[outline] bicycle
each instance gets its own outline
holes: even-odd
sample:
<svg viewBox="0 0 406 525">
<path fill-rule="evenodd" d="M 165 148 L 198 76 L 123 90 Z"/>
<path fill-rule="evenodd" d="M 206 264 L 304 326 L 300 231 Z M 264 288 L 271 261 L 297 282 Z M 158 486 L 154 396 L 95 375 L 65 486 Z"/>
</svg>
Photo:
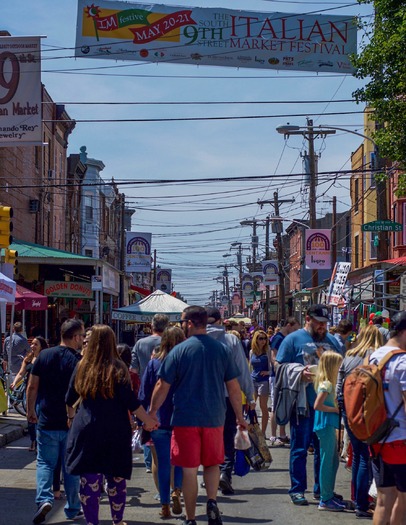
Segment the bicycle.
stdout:
<svg viewBox="0 0 406 525">
<path fill-rule="evenodd" d="M 22 378 L 12 390 L 9 386 L 8 373 L 3 371 L 2 360 L 0 360 L 0 380 L 1 380 L 6 394 L 8 398 L 8 409 L 12 408 L 16 410 L 20 415 L 26 416 L 27 412 L 26 405 L 26 394 L 27 382 L 26 378 Z"/>
</svg>

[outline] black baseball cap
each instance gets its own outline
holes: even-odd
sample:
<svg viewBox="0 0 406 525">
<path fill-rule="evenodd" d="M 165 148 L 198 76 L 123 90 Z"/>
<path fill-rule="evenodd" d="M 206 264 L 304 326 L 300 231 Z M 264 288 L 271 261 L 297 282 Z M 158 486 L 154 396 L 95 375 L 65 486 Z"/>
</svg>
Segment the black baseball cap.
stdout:
<svg viewBox="0 0 406 525">
<path fill-rule="evenodd" d="M 316 321 L 321 322 L 330 322 L 329 311 L 326 305 L 320 304 L 316 304 L 311 306 L 310 306 L 307 311 L 307 315 L 315 319 Z"/>
<path fill-rule="evenodd" d="M 406 311 L 403 311 L 396 313 L 391 320 L 391 330 L 398 332 L 405 330 L 406 330 Z"/>
<path fill-rule="evenodd" d="M 207 323 L 209 324 L 213 324 L 214 323 L 222 318 L 221 314 L 218 308 L 214 307 L 205 307 L 208 317 Z"/>
</svg>

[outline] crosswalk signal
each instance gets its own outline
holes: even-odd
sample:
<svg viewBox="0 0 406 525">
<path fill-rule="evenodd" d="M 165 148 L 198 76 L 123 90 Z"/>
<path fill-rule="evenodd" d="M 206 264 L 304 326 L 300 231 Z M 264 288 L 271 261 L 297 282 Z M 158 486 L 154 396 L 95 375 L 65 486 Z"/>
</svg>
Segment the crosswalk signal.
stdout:
<svg viewBox="0 0 406 525">
<path fill-rule="evenodd" d="M 14 270 L 14 274 L 18 275 L 18 253 L 16 250 L 12 250 L 6 249 L 5 252 L 5 263 L 7 263 L 13 265 Z"/>
<path fill-rule="evenodd" d="M 11 234 L 13 230 L 13 224 L 11 220 L 13 216 L 13 208 L 6 206 L 0 206 L 0 248 L 8 248 L 13 241 L 13 238 Z"/>
</svg>

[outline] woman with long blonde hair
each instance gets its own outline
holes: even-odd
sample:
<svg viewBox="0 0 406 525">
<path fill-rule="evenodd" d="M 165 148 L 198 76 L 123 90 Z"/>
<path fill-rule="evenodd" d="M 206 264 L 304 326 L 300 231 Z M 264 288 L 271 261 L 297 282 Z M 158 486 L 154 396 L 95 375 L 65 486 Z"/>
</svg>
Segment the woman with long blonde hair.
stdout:
<svg viewBox="0 0 406 525">
<path fill-rule="evenodd" d="M 372 514 L 369 509 L 369 505 L 370 469 L 370 455 L 368 445 L 357 439 L 351 431 L 349 427 L 345 411 L 345 406 L 343 400 L 343 386 L 345 379 L 350 372 L 357 367 L 363 364 L 365 357 L 369 355 L 384 344 L 383 337 L 381 333 L 375 325 L 368 325 L 363 327 L 358 335 L 356 340 L 346 354 L 343 362 L 339 370 L 336 391 L 337 398 L 342 411 L 344 425 L 349 437 L 353 451 L 352 470 L 352 482 L 354 497 L 356 504 L 356 516 L 359 518 L 372 519 Z"/>
<path fill-rule="evenodd" d="M 323 352 L 320 358 L 314 382 L 314 384 L 317 395 L 314 405 L 315 412 L 314 429 L 320 442 L 320 501 L 318 509 L 325 511 L 344 511 L 345 505 L 334 496 L 334 488 L 339 462 L 337 446 L 336 430 L 340 428 L 339 410 L 335 400 L 335 390 L 338 372 L 343 358 L 338 352 L 328 350 Z"/>
<path fill-rule="evenodd" d="M 262 416 L 261 421 L 261 427 L 262 431 L 265 435 L 269 418 L 268 406 L 269 388 L 270 364 L 270 353 L 269 340 L 267 334 L 262 330 L 257 330 L 252 337 L 251 350 L 249 356 L 249 360 L 251 368 L 251 375 L 254 385 L 254 396 L 256 401 L 259 397 L 259 402 Z"/>
<path fill-rule="evenodd" d="M 66 463 L 67 471 L 71 474 L 81 476 L 80 491 L 80 498 L 87 523 L 95 525 L 99 524 L 99 502 L 104 474 L 107 482 L 111 513 L 114 524 L 124 525 L 123 519 L 126 497 L 126 479 L 130 479 L 132 469 L 131 426 L 127 411 L 134 412 L 150 431 L 158 426 L 156 420 L 147 414 L 133 392 L 128 368 L 118 354 L 114 332 L 108 325 L 95 325 L 92 329 L 86 350 L 72 377 L 66 397 L 67 410 L 71 428 L 68 437 Z M 79 402 L 79 408 L 75 415 L 75 408 Z"/>
</svg>

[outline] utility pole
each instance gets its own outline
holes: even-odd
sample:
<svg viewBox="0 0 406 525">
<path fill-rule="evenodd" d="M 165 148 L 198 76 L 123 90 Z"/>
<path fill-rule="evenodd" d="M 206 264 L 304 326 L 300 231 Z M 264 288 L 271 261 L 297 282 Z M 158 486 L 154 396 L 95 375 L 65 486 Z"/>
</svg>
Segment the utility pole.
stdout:
<svg viewBox="0 0 406 525">
<path fill-rule="evenodd" d="M 334 268 L 335 264 L 337 261 L 337 200 L 336 196 L 333 196 L 332 204 L 333 208 L 332 217 L 332 268 Z"/>
<path fill-rule="evenodd" d="M 265 323 L 267 329 L 270 323 L 270 294 L 269 285 L 266 285 L 265 308 Z M 265 231 L 265 259 L 268 260 L 269 258 L 269 248 L 270 226 L 270 219 L 269 214 L 266 218 Z"/>
<path fill-rule="evenodd" d="M 308 132 L 307 137 L 309 149 L 310 180 L 309 191 L 309 221 L 310 229 L 316 229 L 316 195 L 317 177 L 315 156 L 314 143 L 314 137 L 313 120 L 308 118 L 307 119 L 307 130 Z M 312 272 L 312 288 L 316 288 L 318 285 L 318 271 L 313 269 Z"/>
<path fill-rule="evenodd" d="M 278 315 L 280 321 L 286 318 L 286 301 L 285 282 L 284 261 L 283 256 L 282 233 L 283 230 L 282 221 L 274 221 L 273 228 L 273 232 L 276 233 L 278 261 L 278 272 L 279 276 L 278 295 Z M 261 207 L 265 204 L 270 204 L 274 206 L 275 214 L 275 218 L 280 218 L 279 211 L 279 205 L 285 203 L 291 203 L 295 202 L 294 199 L 279 199 L 277 190 L 274 194 L 274 201 L 267 200 L 263 201 L 258 201 L 258 203 Z M 269 239 L 268 242 L 268 248 L 267 252 L 269 255 Z M 268 237 L 269 235 L 269 224 L 268 227 Z"/>
</svg>

